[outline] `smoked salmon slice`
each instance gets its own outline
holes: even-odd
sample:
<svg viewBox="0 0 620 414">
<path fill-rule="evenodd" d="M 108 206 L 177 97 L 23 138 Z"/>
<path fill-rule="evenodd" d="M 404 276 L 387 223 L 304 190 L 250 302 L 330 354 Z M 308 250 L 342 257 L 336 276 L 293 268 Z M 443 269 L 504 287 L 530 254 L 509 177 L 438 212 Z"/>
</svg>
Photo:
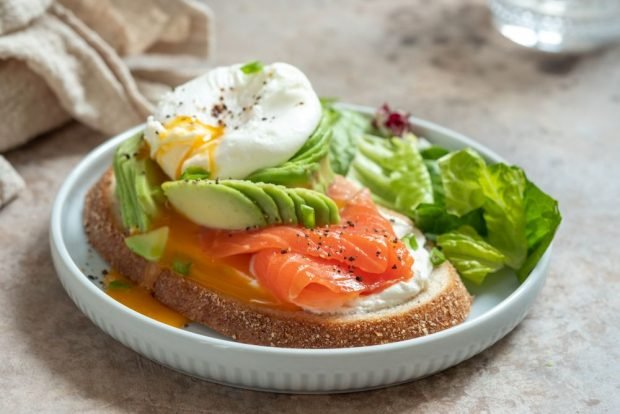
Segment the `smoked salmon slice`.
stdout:
<svg viewBox="0 0 620 414">
<path fill-rule="evenodd" d="M 306 309 L 315 310 L 325 310 L 336 309 L 344 305 L 348 301 L 360 295 L 367 288 L 364 284 L 352 277 L 343 266 L 292 252 L 281 251 L 273 249 L 268 249 L 257 252 L 253 257 L 251 267 L 259 283 L 274 294 L 278 298 L 283 301 L 293 303 Z"/>
<path fill-rule="evenodd" d="M 403 242 L 397 238 L 389 221 L 381 215 L 368 190 L 359 187 L 342 177 L 336 177 L 327 194 L 340 206 L 341 223 L 312 229 L 285 225 L 244 232 L 206 229 L 201 234 L 202 247 L 207 255 L 220 258 L 252 253 L 252 272 L 259 282 L 282 300 L 302 306 L 317 309 L 333 309 L 360 295 L 380 291 L 393 284 L 412 277 L 413 259 Z"/>
</svg>

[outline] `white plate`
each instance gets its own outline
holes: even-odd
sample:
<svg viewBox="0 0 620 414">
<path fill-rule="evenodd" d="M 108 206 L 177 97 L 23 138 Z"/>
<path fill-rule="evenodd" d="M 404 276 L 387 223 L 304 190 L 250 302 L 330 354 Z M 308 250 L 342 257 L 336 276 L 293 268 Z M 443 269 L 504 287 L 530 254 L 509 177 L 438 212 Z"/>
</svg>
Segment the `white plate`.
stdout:
<svg viewBox="0 0 620 414">
<path fill-rule="evenodd" d="M 438 372 L 461 362 L 486 349 L 508 333 L 522 320 L 544 283 L 549 262 L 550 248 L 526 281 L 520 286 L 513 275 L 493 275 L 480 287 L 467 286 L 475 297 L 471 313 L 465 322 L 455 327 L 424 337 L 389 344 L 356 348 L 315 350 L 276 348 L 238 343 L 197 324 L 191 324 L 187 329 L 177 329 L 143 316 L 110 298 L 101 288 L 101 271 L 107 267 L 100 257 L 89 248 L 82 224 L 83 199 L 86 193 L 110 165 L 115 148 L 122 141 L 140 130 L 140 126 L 123 133 L 93 150 L 73 171 L 60 189 L 54 204 L 51 220 L 50 243 L 55 268 L 66 291 L 79 308 L 101 329 L 123 344 L 150 359 L 171 368 L 206 380 L 245 388 L 280 392 L 313 393 L 341 392 L 376 388 L 409 381 Z M 503 161 L 496 154 L 462 135 L 429 122 L 412 118 L 417 131 L 433 143 L 453 150 L 471 146 L 492 162 Z"/>
</svg>

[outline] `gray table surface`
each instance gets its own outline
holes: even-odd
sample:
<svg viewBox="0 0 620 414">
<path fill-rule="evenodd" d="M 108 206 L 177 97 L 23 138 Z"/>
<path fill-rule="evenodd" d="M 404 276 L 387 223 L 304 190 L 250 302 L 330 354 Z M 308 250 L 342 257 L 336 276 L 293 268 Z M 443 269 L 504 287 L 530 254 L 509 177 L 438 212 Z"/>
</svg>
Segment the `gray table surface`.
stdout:
<svg viewBox="0 0 620 414">
<path fill-rule="evenodd" d="M 620 312 L 619 287 L 620 248 L 620 46 L 580 57 L 544 56 L 513 46 L 494 32 L 482 1 L 304 1 L 209 1 L 217 16 L 218 63 L 225 64 L 259 58 L 266 62 L 284 60 L 303 68 L 320 94 L 375 107 L 385 101 L 469 135 L 524 168 L 534 181 L 559 200 L 565 218 L 557 238 L 547 285 L 522 324 L 500 342 L 478 356 L 440 374 L 413 383 L 371 392 L 328 396 L 297 396 L 250 392 L 207 383 L 170 371 L 136 354 L 104 334 L 78 311 L 60 286 L 52 267 L 47 239 L 50 208 L 55 193 L 70 169 L 94 146 L 106 137 L 73 123 L 6 155 L 27 181 L 28 189 L 14 202 L 0 212 L 0 334 L 0 412 L 113 412 L 398 413 L 418 410 L 428 412 L 620 412 Z"/>
</svg>

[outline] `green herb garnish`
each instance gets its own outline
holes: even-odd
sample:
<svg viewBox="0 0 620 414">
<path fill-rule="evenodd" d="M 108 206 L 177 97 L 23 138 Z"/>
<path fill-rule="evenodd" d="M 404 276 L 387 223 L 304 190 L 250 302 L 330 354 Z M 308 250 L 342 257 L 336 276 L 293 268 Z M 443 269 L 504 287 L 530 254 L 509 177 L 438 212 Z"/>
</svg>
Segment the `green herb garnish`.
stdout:
<svg viewBox="0 0 620 414">
<path fill-rule="evenodd" d="M 260 72 L 263 70 L 263 66 L 262 62 L 258 61 L 251 61 L 242 66 L 240 69 L 246 75 Z"/>
<path fill-rule="evenodd" d="M 435 247 L 431 250 L 430 255 L 430 260 L 434 267 L 436 267 L 440 265 L 444 262 L 446 261 L 446 257 L 442 251 Z"/>
<path fill-rule="evenodd" d="M 172 263 L 172 268 L 175 272 L 180 274 L 184 276 L 188 276 L 190 272 L 192 264 L 192 262 L 188 260 L 181 259 L 175 258 Z"/>
<path fill-rule="evenodd" d="M 121 280 L 113 280 L 108 283 L 108 288 L 111 289 L 126 289 L 131 288 L 131 285 L 128 283 Z"/>
<path fill-rule="evenodd" d="M 419 246 L 417 242 L 417 240 L 414 234 L 410 234 L 406 236 L 401 240 L 412 250 L 417 250 Z"/>
</svg>

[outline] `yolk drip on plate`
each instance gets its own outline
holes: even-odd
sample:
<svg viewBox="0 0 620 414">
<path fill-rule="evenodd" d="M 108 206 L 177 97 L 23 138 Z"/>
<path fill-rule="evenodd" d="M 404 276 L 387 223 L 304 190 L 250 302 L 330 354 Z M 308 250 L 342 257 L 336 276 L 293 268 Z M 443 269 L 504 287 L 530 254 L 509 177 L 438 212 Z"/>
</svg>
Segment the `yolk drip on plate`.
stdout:
<svg viewBox="0 0 620 414">
<path fill-rule="evenodd" d="M 178 162 L 175 174 L 175 178 L 179 178 L 183 171 L 183 164 L 190 158 L 199 153 L 206 153 L 208 157 L 210 176 L 215 176 L 217 168 L 215 160 L 215 151 L 223 136 L 225 130 L 224 126 L 215 126 L 203 123 L 194 117 L 188 116 L 178 116 L 173 119 L 164 125 L 165 130 L 158 134 L 161 141 L 166 141 L 174 129 L 178 128 L 182 129 L 185 134 L 189 133 L 192 137 L 191 141 L 171 139 L 169 142 L 162 143 L 156 151 L 155 158 L 161 165 L 162 156 L 177 147 L 182 146 L 187 147 Z"/>
<path fill-rule="evenodd" d="M 104 283 L 105 289 L 107 294 L 119 302 L 132 309 L 148 317 L 175 327 L 182 327 L 189 321 L 186 317 L 162 304 L 154 298 L 148 290 L 134 283 L 114 270 L 111 270 L 106 276 Z"/>
</svg>

